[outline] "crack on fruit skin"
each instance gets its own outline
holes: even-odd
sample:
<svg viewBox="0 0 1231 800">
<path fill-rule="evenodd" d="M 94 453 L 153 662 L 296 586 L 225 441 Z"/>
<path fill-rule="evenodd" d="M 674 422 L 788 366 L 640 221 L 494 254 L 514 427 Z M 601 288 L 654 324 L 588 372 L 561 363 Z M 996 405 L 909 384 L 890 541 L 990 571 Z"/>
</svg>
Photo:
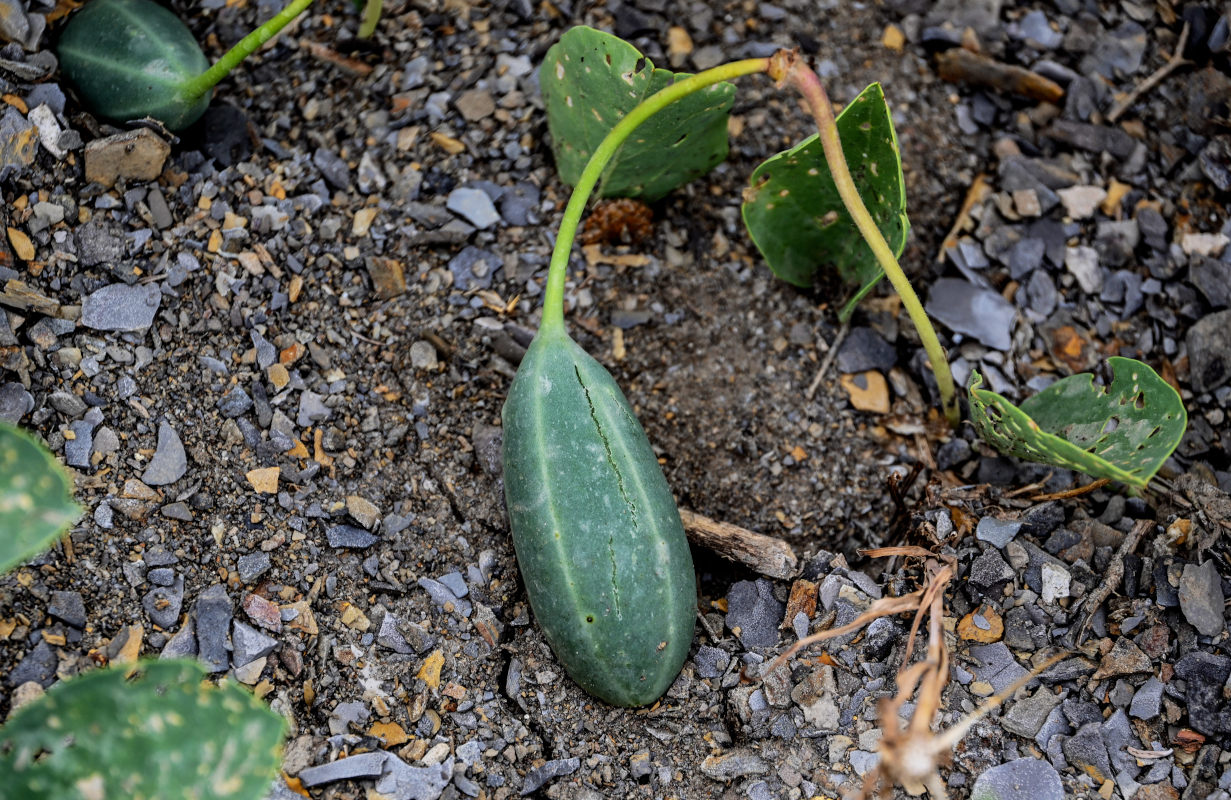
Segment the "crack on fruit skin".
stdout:
<svg viewBox="0 0 1231 800">
<path fill-rule="evenodd" d="M 622 500 L 628 509 L 634 528 L 637 526 L 637 511 L 636 506 L 628 494 L 621 471 L 613 456 L 610 443 L 600 424 L 589 390 L 584 381 L 578 367 L 574 366 L 575 373 L 586 400 L 592 422 L 604 449 L 607 461 L 615 474 L 618 489 Z M 613 544 L 613 534 L 608 535 L 608 556 L 611 563 L 611 584 L 615 609 L 617 617 L 622 617 L 616 571 L 616 557 Z"/>
</svg>

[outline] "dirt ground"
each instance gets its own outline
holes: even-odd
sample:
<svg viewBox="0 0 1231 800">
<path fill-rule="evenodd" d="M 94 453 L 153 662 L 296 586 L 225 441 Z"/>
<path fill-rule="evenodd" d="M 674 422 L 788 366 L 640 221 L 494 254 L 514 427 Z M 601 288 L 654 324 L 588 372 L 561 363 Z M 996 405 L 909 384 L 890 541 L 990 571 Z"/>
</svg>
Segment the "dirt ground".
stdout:
<svg viewBox="0 0 1231 800">
<path fill-rule="evenodd" d="M 291 722 L 285 776 L 381 746 L 424 773 L 396 790 L 348 779 L 303 789 L 315 798 L 478 797 L 831 797 L 857 783 L 876 744 L 875 699 L 889 691 L 907 627 L 895 622 L 881 650 L 861 639 L 841 645 L 878 670 L 839 661 L 840 724 L 826 729 L 799 698 L 768 702 L 744 672 L 796 640 L 788 618 L 770 646 L 745 645 L 725 614 L 750 585 L 778 615 L 791 587 L 696 549 L 701 624 L 681 681 L 651 710 L 617 710 L 587 697 L 567 679 L 534 624 L 514 561 L 499 479 L 499 412 L 528 333 L 536 327 L 548 255 L 568 191 L 556 175 L 534 69 L 562 32 L 580 22 L 624 34 L 661 66 L 672 66 L 668 28 L 682 25 L 693 47 L 674 56 L 684 71 L 780 46 L 802 48 L 840 103 L 879 80 L 891 105 L 903 156 L 912 233 L 901 262 L 923 296 L 939 277 L 963 274 L 937 254 L 978 174 L 1006 192 L 997 143 L 1012 139 L 1026 156 L 1053 159 L 1083 184 L 1125 178 L 1139 199 L 1161 207 L 1176 259 L 1182 230 L 1218 232 L 1226 222 L 1225 196 L 1201 170 L 1194 122 L 1174 120 L 1188 72 L 1130 116 L 1147 149 L 1144 167 L 1041 135 L 1052 117 L 1081 113 L 939 79 L 932 53 L 970 25 L 994 57 L 1031 67 L 1040 54 L 1011 33 L 1029 11 L 1043 9 L 1067 39 L 1044 56 L 1077 75 L 1098 73 L 1097 42 L 1136 18 L 1136 5 L 779 2 L 478 3 L 393 0 L 371 40 L 355 39 L 358 14 L 347 4 L 323 4 L 221 84 L 207 119 L 180 135 L 156 181 L 86 182 L 81 146 L 58 157 L 47 150 L 1 179 L 3 224 L 26 238 L 0 241 L 1 278 L 27 282 L 49 305 L 3 308 L 14 335 L 0 383 L 19 383 L 33 401 L 20 418 L 63 459 L 84 436 L 91 440 L 74 472 L 85 516 L 67 542 L 0 581 L 0 671 L 47 686 L 117 654 L 136 636 L 143 655 L 197 651 L 174 637 L 199 619 L 201 592 L 221 583 L 230 602 L 220 668 L 241 676 Z M 979 516 L 1026 513 L 996 489 L 945 505 L 941 488 L 998 482 L 1005 492 L 1049 476 L 1049 470 L 1017 466 L 937 422 L 916 335 L 885 286 L 852 319 L 890 344 L 891 414 L 857 412 L 833 367 L 810 400 L 805 393 L 841 328 L 836 315 L 848 290 L 829 279 L 804 292 L 773 278 L 739 222 L 740 195 L 754 166 L 811 133 L 809 118 L 789 94 L 757 76 L 739 81 L 727 162 L 657 204 L 647 240 L 575 254 L 566 299 L 570 333 L 612 372 L 642 421 L 681 507 L 788 541 L 811 579 L 898 594 L 919 577 L 898 563 L 887 578 L 858 549 L 927 539 L 938 509 L 966 508 L 966 534 L 945 541 L 966 570 L 987 546 L 972 535 Z M 1056 264 L 1062 303 L 1091 352 L 1136 354 L 1180 382 L 1196 429 L 1164 473 L 1195 469 L 1215 486 L 1228 468 L 1227 394 L 1189 386 L 1187 331 L 1219 306 L 1176 270 L 1137 311 L 1079 285 Z M 1177 757 L 1163 794 L 1146 794 L 1145 766 L 1091 777 L 1079 757 L 1002 731 L 995 715 L 962 746 L 949 788 L 964 797 L 983 770 L 1022 755 L 1050 758 L 1071 796 L 1187 797 L 1222 774 L 1228 730 L 1202 731 L 1215 751 Z M 1013 347 L 1004 352 L 940 329 L 963 366 L 998 365 L 1016 397 L 1035 374 L 1066 374 L 1046 332 L 1056 312 L 1024 307 Z M 1165 526 L 1192 515 L 1153 496 L 1147 504 L 1104 490 L 1061 504 L 1069 529 L 1094 520 L 1121 533 L 1141 516 Z M 89 295 L 110 284 L 159 287 L 154 320 L 132 331 L 101 330 L 82 321 Z M 213 57 L 275 4 L 174 4 Z M 1091 90 L 1100 109 L 1165 61 L 1181 23 L 1152 10 L 1144 59 Z M 282 617 L 260 664 L 238 663 L 232 625 L 262 626 L 243 610 L 250 594 L 279 603 Z M 502 219 L 479 230 L 445 205 L 454 189 L 470 185 L 492 196 Z M 67 85 L 61 118 L 88 143 L 116 131 L 85 113 Z M 1152 676 L 1197 647 L 1226 657 L 1227 632 L 1153 656 Z M 997 258 L 987 272 L 997 293 L 1027 284 Z M 955 622 L 983 600 L 963 583 L 947 606 Z M 58 591 L 81 594 L 84 621 L 53 613 Z M 54 72 L 34 82 L 5 78 L 6 101 L 60 80 Z M 945 704 L 947 723 L 980 698 L 957 684 Z M 165 424 L 183 444 L 184 464 L 160 464 Z M 966 233 L 984 238 L 1014 221 L 988 210 Z M 1060 247 L 1094 242 L 1095 228 L 1067 221 Z M 1123 268 L 1150 279 L 1148 232 Z M 935 456 L 953 437 L 973 444 L 937 470 Z M 275 492 L 259 493 L 251 471 L 279 467 Z M 1085 676 L 1057 688 L 1104 703 Z M 1038 623 L 1057 641 L 1071 621 L 1061 613 Z M 791 681 L 805 686 L 820 662 L 798 660 Z M 1162 745 L 1188 724 L 1179 717 L 1153 730 Z M 889 485 L 921 466 L 900 505 Z M 175 613 L 157 623 L 149 605 L 170 595 Z M 1022 580 L 1004 590 L 1004 612 L 1021 599 Z M 1227 585 L 1226 546 L 1210 557 Z M 9 711 L 13 678 L 0 689 L 0 715 Z M 873 575 L 848 577 L 835 554 Z M 1048 489 L 1085 481 L 1053 473 Z M 442 786 L 423 776 L 448 766 Z"/>
</svg>

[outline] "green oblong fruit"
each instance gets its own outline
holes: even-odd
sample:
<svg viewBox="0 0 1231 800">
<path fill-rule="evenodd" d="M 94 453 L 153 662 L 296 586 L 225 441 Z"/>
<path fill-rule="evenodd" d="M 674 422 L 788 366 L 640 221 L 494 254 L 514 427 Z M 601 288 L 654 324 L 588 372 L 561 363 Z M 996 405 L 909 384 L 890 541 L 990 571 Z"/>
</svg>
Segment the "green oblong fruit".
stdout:
<svg viewBox="0 0 1231 800">
<path fill-rule="evenodd" d="M 678 674 L 690 646 L 694 628 L 696 589 L 691 557 L 676 505 L 648 440 L 626 399 L 609 373 L 557 325 L 540 330 L 521 363 L 502 412 L 505 493 L 517 557 L 533 611 L 551 647 L 572 678 L 588 692 L 612 704 L 633 707 L 652 703 L 667 689 Z"/>
<path fill-rule="evenodd" d="M 211 91 L 192 97 L 184 91 L 185 85 L 208 69 L 209 64 L 191 32 L 173 13 L 150 0 L 92 0 L 72 17 L 61 36 L 57 51 L 62 73 L 76 86 L 87 105 L 98 114 L 121 122 L 148 116 L 161 120 L 170 130 L 180 130 L 195 122 L 208 107 Z"/>
</svg>

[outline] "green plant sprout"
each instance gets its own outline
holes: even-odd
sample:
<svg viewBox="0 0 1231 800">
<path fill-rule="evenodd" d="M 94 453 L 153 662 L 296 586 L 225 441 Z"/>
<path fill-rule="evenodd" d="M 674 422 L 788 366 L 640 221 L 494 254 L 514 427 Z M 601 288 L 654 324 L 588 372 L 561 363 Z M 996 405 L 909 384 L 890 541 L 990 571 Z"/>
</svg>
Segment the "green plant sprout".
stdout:
<svg viewBox="0 0 1231 800">
<path fill-rule="evenodd" d="M 200 118 L 208 106 L 214 86 L 230 73 L 238 64 L 283 29 L 311 4 L 312 0 L 296 0 L 245 37 L 211 66 L 190 31 L 174 14 L 151 0 L 92 0 L 73 16 L 62 33 L 57 50 L 63 74 L 76 86 L 87 106 L 102 116 L 121 122 L 152 116 L 171 130 L 182 130 Z"/>
<path fill-rule="evenodd" d="M 362 7 L 362 14 L 360 27 L 357 32 L 358 38 L 363 39 L 369 38 L 374 34 L 383 10 L 383 0 L 366 0 L 361 3 Z"/>
<path fill-rule="evenodd" d="M 1114 356 L 1108 360 L 1114 377 L 1108 387 L 1095 387 L 1091 373 L 1068 376 L 1015 406 L 998 393 L 981 388 L 983 377 L 975 370 L 968 385 L 971 419 L 980 437 L 1004 454 L 1078 471 L 1097 478 L 1109 478 L 1142 490 L 1183 439 L 1188 417 L 1178 392 L 1143 362 Z"/>
<path fill-rule="evenodd" d="M 553 319 L 563 296 L 567 260 L 582 212 L 600 179 L 606 193 L 620 167 L 611 160 L 639 161 L 642 170 L 659 175 L 678 154 L 646 136 L 625 144 L 633 130 L 672 103 L 727 80 L 758 73 L 767 74 L 780 85 L 792 85 L 804 99 L 816 123 L 825 165 L 797 164 L 787 166 L 816 178 L 825 166 L 847 218 L 867 245 L 876 266 L 888 276 L 921 340 L 936 381 L 945 418 L 955 427 L 961 419 L 948 357 L 894 252 L 860 195 L 848 165 L 833 108 L 819 78 L 798 56 L 783 50 L 769 58 L 749 59 L 718 66 L 690 76 L 672 76 L 676 80 L 621 116 L 618 103 L 603 109 L 615 112 L 619 120 L 613 127 L 598 108 L 591 108 L 581 97 L 612 97 L 611 85 L 624 85 L 623 94 L 633 98 L 640 97 L 638 81 L 659 72 L 643 57 L 634 60 L 629 71 L 629 58 L 612 57 L 617 43 L 633 48 L 612 35 L 583 27 L 570 30 L 550 49 L 539 73 L 551 131 L 565 133 L 597 126 L 607 130 L 574 184 L 549 267 L 547 292 L 543 293 L 544 324 Z M 899 206 L 897 213 L 880 213 L 881 221 L 892 231 L 899 253 L 906 237 L 905 198 L 900 179 L 895 187 L 877 186 L 872 194 L 889 209 Z M 890 164 L 879 165 L 882 150 L 860 152 L 860 175 L 879 181 L 880 173 L 901 175 L 900 159 L 891 125 L 886 136 Z M 570 179 L 570 150 L 578 146 L 555 135 L 553 145 L 565 181 Z M 832 220 L 824 208 L 815 210 L 815 228 L 837 228 L 842 216 Z M 831 236 L 831 250 L 820 254 L 821 259 L 851 247 L 848 236 Z M 859 119 L 858 129 L 872 130 L 874 117 Z M 857 271 L 867 293 L 869 275 L 866 269 Z M 585 94 L 577 94 L 575 86 L 587 87 Z"/>
<path fill-rule="evenodd" d="M 782 51 L 769 58 L 734 62 L 687 77 L 657 69 L 633 47 L 612 35 L 581 26 L 566 32 L 548 53 L 539 73 L 559 172 L 575 188 L 564 213 L 547 280 L 542 325 L 560 325 L 567 262 L 576 230 L 591 193 L 658 198 L 718 163 L 726 154 L 725 126 L 733 89 L 726 81 L 760 71 L 800 92 L 816 123 L 819 133 L 758 165 L 743 196 L 742 213 L 748 232 L 774 273 L 795 285 L 809 286 L 819 269 L 830 267 L 859 288 L 839 314 L 844 320 L 882 275 L 887 276 L 917 330 L 936 382 L 945 418 L 955 427 L 961 419 L 958 399 L 947 356 L 917 296 L 898 263 L 909 230 L 900 151 L 880 84 L 871 84 L 836 117 L 820 79 L 793 54 Z M 1133 385 L 1144 388 L 1134 416 L 1136 427 L 1115 428 L 1123 410 L 1109 410 L 1089 375 L 1068 378 L 1019 411 L 1000 396 L 971 386 L 971 417 L 979 434 L 998 450 L 1142 487 L 1179 443 L 1187 420 L 1177 394 L 1148 365 L 1132 360 Z M 1029 407 L 1039 417 L 1037 426 L 1021 413 Z M 1133 455 L 1123 452 L 1122 444 L 1132 434 Z M 1087 427 L 1095 422 L 1103 426 L 1093 440 Z M 645 98 L 649 86 L 666 87 Z M 1127 361 L 1113 358 L 1113 370 Z M 692 159 L 681 169 L 682 155 Z"/>
</svg>

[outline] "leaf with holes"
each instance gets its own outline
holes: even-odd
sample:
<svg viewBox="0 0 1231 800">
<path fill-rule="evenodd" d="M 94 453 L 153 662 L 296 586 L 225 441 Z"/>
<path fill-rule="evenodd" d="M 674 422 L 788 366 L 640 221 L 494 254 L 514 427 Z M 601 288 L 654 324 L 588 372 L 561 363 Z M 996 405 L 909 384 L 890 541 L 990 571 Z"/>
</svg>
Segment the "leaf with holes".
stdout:
<svg viewBox="0 0 1231 800">
<path fill-rule="evenodd" d="M 1187 415 L 1178 393 L 1151 368 L 1138 360 L 1115 357 L 1109 359 L 1113 377 L 1109 387 L 1094 386 L 1092 374 L 1085 373 L 1064 378 L 1016 406 L 994 391 L 980 388 L 983 378 L 974 370 L 968 387 L 971 419 L 980 437 L 1004 454 L 1081 472 L 1093 477 L 1113 479 L 1136 487 L 1144 487 L 1178 445 L 1186 429 Z"/>
<path fill-rule="evenodd" d="M 768 159 L 755 169 L 743 197 L 742 215 L 750 235 L 775 275 L 797 286 L 810 287 L 822 267 L 834 268 L 843 281 L 860 287 L 840 312 L 844 321 L 884 274 L 843 204 L 828 168 L 820 140 L 815 134 L 794 147 Z M 841 112 L 836 120 L 843 151 L 854 181 L 867 208 L 894 253 L 900 256 L 909 231 L 901 156 L 889 109 L 879 83 L 872 83 Z"/>
<path fill-rule="evenodd" d="M 0 421 L 0 573 L 9 570 L 47 547 L 81 516 L 81 509 L 71 498 L 72 480 L 50 453 L 30 436 L 19 429 Z"/>
<path fill-rule="evenodd" d="M 200 800 L 259 800 L 267 794 L 281 762 L 281 744 L 286 726 L 282 718 L 236 683 L 214 685 L 202 682 L 207 669 L 196 661 L 166 660 L 92 671 L 55 685 L 43 696 L 19 708 L 0 731 L 0 798 L 196 798 Z"/>
<path fill-rule="evenodd" d="M 567 31 L 547 53 L 539 74 L 557 168 L 563 181 L 574 186 L 596 147 L 619 120 L 645 99 L 687 75 L 657 68 L 632 45 L 615 36 L 581 25 Z M 678 187 L 708 172 L 728 156 L 727 123 L 736 88 L 726 81 L 687 96 L 652 116 L 632 133 L 606 170 L 599 191 L 601 196 L 637 197 L 651 203 Z"/>
</svg>

